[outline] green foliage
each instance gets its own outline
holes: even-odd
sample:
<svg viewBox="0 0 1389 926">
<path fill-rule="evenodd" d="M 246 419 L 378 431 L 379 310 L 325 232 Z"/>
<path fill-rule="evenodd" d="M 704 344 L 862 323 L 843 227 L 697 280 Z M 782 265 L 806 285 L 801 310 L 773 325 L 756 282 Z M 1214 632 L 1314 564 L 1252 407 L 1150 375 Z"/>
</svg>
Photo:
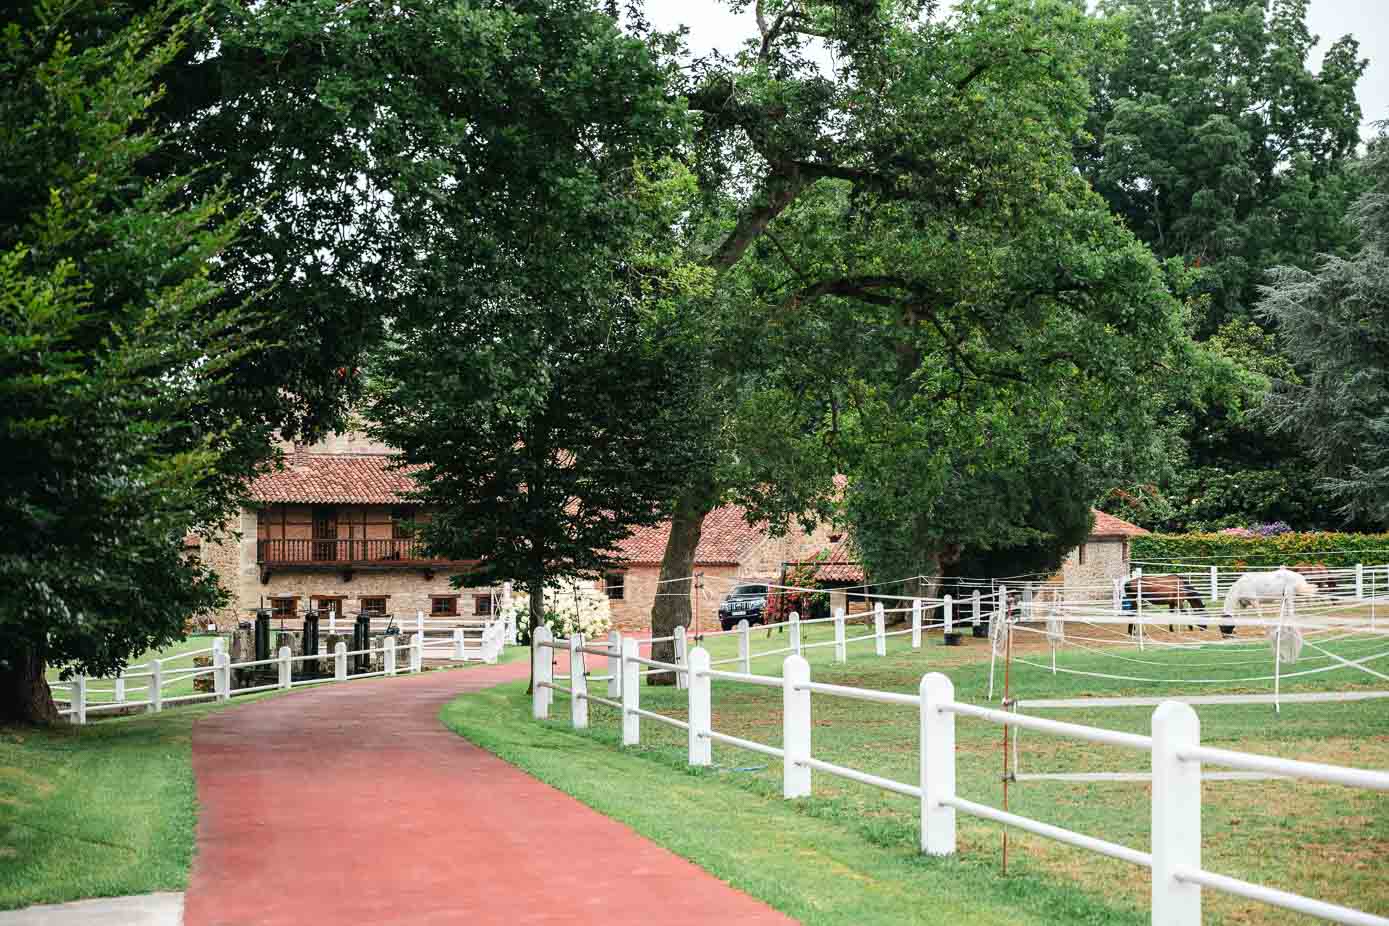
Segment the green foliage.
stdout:
<svg viewBox="0 0 1389 926">
<path fill-rule="evenodd" d="M 11 22 L 0 36 L 0 155 L 6 166 L 0 188 L 0 409 L 0 579 L 7 591 L 0 605 L 0 676 L 46 660 L 93 675 L 121 668 L 129 655 L 180 638 L 187 617 L 217 605 L 224 598 L 209 570 L 181 555 L 184 534 L 218 520 L 234 491 L 225 454 L 241 435 L 222 404 L 229 370 L 259 345 L 254 321 L 232 308 L 218 308 L 219 288 L 208 276 L 238 226 L 218 219 L 225 203 L 220 195 L 193 196 L 191 177 L 144 180 L 137 171 L 160 152 L 161 137 L 149 127 L 149 108 L 159 98 L 153 76 L 175 56 L 188 22 L 171 19 L 168 10 L 140 18 L 100 43 L 79 50 L 66 30 L 68 7 L 39 2 L 30 30 Z M 0 710 L 26 712 L 6 702 Z"/>
<path fill-rule="evenodd" d="M 1131 558 L 1137 561 L 1165 563 L 1215 564 L 1222 568 L 1273 567 L 1310 562 L 1323 563 L 1330 567 L 1350 567 L 1358 563 L 1377 564 L 1389 561 L 1389 534 L 1369 534 L 1326 532 L 1291 532 L 1269 537 L 1246 537 L 1214 532 L 1180 534 L 1152 534 L 1133 538 L 1130 542 Z"/>
<path fill-rule="evenodd" d="M 668 157 L 684 136 L 683 111 L 667 96 L 665 77 L 646 51 L 587 0 L 457 9 L 450 33 L 497 59 L 455 90 L 492 99 L 439 152 L 439 173 L 430 186 L 402 194 L 402 205 L 431 231 L 428 262 L 415 282 L 429 296 L 405 307 L 375 365 L 368 414 L 374 434 L 400 450 L 403 464 L 417 466 L 418 498 L 437 512 L 419 531 L 425 544 L 438 556 L 478 562 L 469 582 L 516 580 L 531 592 L 533 618 L 539 621 L 541 594 L 558 576 L 595 576 L 618 561 L 616 547 L 633 526 L 657 523 L 703 448 L 686 428 L 686 410 L 693 402 L 678 304 L 688 290 L 700 285 L 700 274 L 670 251 L 669 225 L 689 191 L 688 176 Z M 505 195 L 486 195 L 504 176 Z"/>
<path fill-rule="evenodd" d="M 1126 36 L 1124 51 L 1111 66 L 1094 68 L 1095 99 L 1088 127 L 1094 140 L 1079 147 L 1084 172 L 1129 227 L 1162 258 L 1181 259 L 1189 272 L 1177 292 L 1189 296 L 1192 329 L 1209 364 L 1200 390 L 1179 382 L 1170 386 L 1169 430 L 1180 438 L 1152 466 L 1131 476 L 1158 487 L 1165 500 L 1144 526 L 1185 529 L 1281 518 L 1303 527 L 1352 527 L 1313 476 L 1314 462 L 1299 446 L 1277 436 L 1259 414 L 1271 379 L 1287 376 L 1289 361 L 1270 336 L 1249 320 L 1259 286 L 1276 263 L 1310 267 L 1319 254 L 1345 252 L 1353 237 L 1343 215 L 1361 183 L 1348 167 L 1355 155 L 1360 117 L 1354 89 L 1365 68 L 1354 39 L 1345 37 L 1330 45 L 1316 74 L 1309 67 L 1314 38 L 1306 28 L 1306 0 L 1283 0 L 1262 4 L 1208 0 L 1105 0 L 1100 9 Z"/>
<path fill-rule="evenodd" d="M 1358 233 L 1359 249 L 1350 257 L 1325 256 L 1315 272 L 1289 267 L 1278 268 L 1264 294 L 1260 309 L 1277 325 L 1285 349 L 1294 358 L 1300 377 L 1281 380 L 1267 414 L 1284 435 L 1294 435 L 1317 463 L 1328 488 L 1344 503 L 1348 512 L 1379 524 L 1389 523 L 1389 332 L 1389 151 L 1389 143 L 1381 136 L 1372 147 L 1362 169 L 1368 188 L 1350 214 Z"/>
</svg>

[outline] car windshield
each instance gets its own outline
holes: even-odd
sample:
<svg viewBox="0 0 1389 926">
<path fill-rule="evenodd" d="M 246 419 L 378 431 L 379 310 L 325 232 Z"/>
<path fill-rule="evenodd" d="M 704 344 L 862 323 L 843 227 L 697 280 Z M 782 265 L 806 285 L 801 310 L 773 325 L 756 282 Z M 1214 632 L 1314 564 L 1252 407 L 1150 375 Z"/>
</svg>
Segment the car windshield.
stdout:
<svg viewBox="0 0 1389 926">
<path fill-rule="evenodd" d="M 730 596 L 765 596 L 767 593 L 767 586 L 763 585 L 744 585 L 735 587 Z"/>
</svg>

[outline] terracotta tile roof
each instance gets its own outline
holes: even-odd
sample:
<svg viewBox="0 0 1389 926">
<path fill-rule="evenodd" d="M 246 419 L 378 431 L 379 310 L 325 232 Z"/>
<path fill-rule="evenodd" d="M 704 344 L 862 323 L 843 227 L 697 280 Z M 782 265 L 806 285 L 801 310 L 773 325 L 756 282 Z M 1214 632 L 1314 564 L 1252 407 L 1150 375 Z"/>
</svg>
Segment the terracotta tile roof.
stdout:
<svg viewBox="0 0 1389 926">
<path fill-rule="evenodd" d="M 1131 523 L 1093 508 L 1095 520 L 1090 536 L 1111 538 L 1116 537 L 1130 537 L 1146 535 L 1151 532 Z"/>
<path fill-rule="evenodd" d="M 696 549 L 695 566 L 738 565 L 745 551 L 765 535 L 765 525 L 751 526 L 745 519 L 745 509 L 736 505 L 727 505 L 715 509 L 706 516 L 699 544 Z M 670 533 L 670 522 L 637 530 L 617 547 L 624 562 L 631 565 L 660 565 Z"/>
<path fill-rule="evenodd" d="M 416 487 L 407 470 L 390 469 L 391 456 L 371 454 L 334 454 L 294 453 L 286 457 L 284 468 L 264 472 L 251 483 L 250 494 L 251 501 L 265 503 L 337 504 L 381 504 L 410 503 L 404 496 Z"/>
</svg>

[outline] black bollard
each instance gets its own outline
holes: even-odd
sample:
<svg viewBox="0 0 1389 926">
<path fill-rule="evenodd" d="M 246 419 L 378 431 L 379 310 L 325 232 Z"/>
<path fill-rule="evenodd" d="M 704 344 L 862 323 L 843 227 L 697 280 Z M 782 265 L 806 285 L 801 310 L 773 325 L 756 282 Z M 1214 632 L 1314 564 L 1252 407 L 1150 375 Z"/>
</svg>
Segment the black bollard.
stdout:
<svg viewBox="0 0 1389 926">
<path fill-rule="evenodd" d="M 370 642 L 371 619 L 369 614 L 359 614 L 354 625 L 354 636 L 353 651 L 364 651 L 368 649 Z M 354 657 L 353 663 L 356 672 L 363 673 L 369 671 L 370 665 L 370 654 L 363 652 Z"/>
<path fill-rule="evenodd" d="M 260 661 L 270 659 L 270 641 L 269 637 L 271 616 L 271 611 L 264 609 L 256 610 L 255 617 L 254 644 L 255 660 Z"/>
<path fill-rule="evenodd" d="M 319 618 L 316 611 L 307 611 L 304 616 L 303 632 L 302 637 L 303 644 L 302 655 L 307 656 L 316 656 L 319 652 Z"/>
</svg>

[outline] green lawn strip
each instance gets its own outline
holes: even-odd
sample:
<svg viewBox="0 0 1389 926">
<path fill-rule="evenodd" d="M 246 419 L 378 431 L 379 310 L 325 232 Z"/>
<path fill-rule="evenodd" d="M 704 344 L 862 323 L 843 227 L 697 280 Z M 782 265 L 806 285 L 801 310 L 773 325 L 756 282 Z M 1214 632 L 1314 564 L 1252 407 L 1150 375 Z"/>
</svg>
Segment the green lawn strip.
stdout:
<svg viewBox="0 0 1389 926">
<path fill-rule="evenodd" d="M 575 733 L 560 722 L 533 723 L 523 685 L 516 683 L 461 697 L 443 709 L 442 719 L 449 727 L 474 742 L 793 917 L 809 923 L 1141 923 L 1147 918 L 1140 909 L 1056 882 L 1018 858 L 1008 879 L 1000 878 L 994 854 L 968 853 L 953 859 L 929 859 L 918 852 L 918 826 L 909 813 L 864 813 L 857 803 L 828 795 L 797 801 L 781 800 L 777 775 L 736 770 L 766 764 L 763 757 L 723 750 L 720 770 L 689 770 L 679 749 L 664 744 L 627 751 L 619 748 L 609 717 L 587 733 Z M 647 722 L 644 734 L 658 726 Z"/>
<path fill-rule="evenodd" d="M 1298 782 L 1211 782 L 1203 788 L 1204 863 L 1211 870 L 1384 914 L 1389 911 L 1389 887 L 1374 883 L 1373 872 L 1389 850 L 1389 800 L 1376 793 Z M 1256 705 L 1199 707 L 1204 743 L 1253 752 L 1369 768 L 1389 767 L 1389 713 L 1374 701 L 1331 704 Z M 814 754 L 819 758 L 908 783 L 917 779 L 916 711 L 818 696 L 814 697 Z M 876 659 L 868 642 L 843 665 L 834 665 L 832 648 L 807 651 L 815 680 L 886 690 L 915 691 L 923 671 L 940 670 L 951 676 L 960 700 L 985 704 L 989 672 L 987 643 L 971 639 L 964 647 L 943 647 L 937 633 L 915 652 L 905 636 L 888 640 L 888 656 Z M 1095 783 L 1019 782 L 1009 789 L 1011 811 L 1139 849 L 1148 849 L 1150 833 L 1149 787 L 1145 782 Z M 1138 907 L 1147 906 L 1147 871 L 1038 838 L 1013 832 L 1010 869 L 1020 864 Z M 1251 639 L 1251 645 L 1182 651 L 1152 647 L 1116 651 L 1152 677 L 1241 679 L 1271 671 L 1270 648 Z M 1014 661 L 1011 680 L 1013 696 L 1040 698 L 1133 694 L 1271 692 L 1272 683 L 1235 681 L 1217 685 L 1155 685 L 1048 671 Z M 1018 750 L 1022 772 L 1145 771 L 1151 760 L 1143 753 L 1024 732 Z M 963 717 L 957 722 L 959 791 L 965 798 L 1001 807 L 1001 727 Z M 918 812 L 914 801 L 816 773 L 815 799 L 829 799 L 863 829 L 915 833 Z M 714 729 L 772 745 L 780 744 L 780 703 L 775 691 L 715 681 L 713 695 Z M 1034 710 L 1040 716 L 1145 734 L 1150 732 L 1152 707 Z M 1209 921 L 1281 923 L 1297 921 L 1281 910 L 1206 891 Z M 960 852 L 997 865 L 1001 838 L 997 825 L 961 816 L 959 823 Z M 1286 681 L 1284 692 L 1379 687 L 1379 681 L 1350 668 Z M 715 763 L 768 766 L 761 771 L 739 774 L 768 794 L 780 793 L 778 764 L 715 744 Z M 676 769 L 684 764 L 684 733 L 643 721 L 643 754 L 658 753 Z M 1058 668 L 1117 674 L 1115 656 L 1065 648 L 1058 654 Z M 683 719 L 687 695 L 681 691 L 643 687 L 642 707 Z M 1349 659 L 1376 651 L 1377 641 L 1345 640 L 1329 646 Z M 592 713 L 595 736 L 617 728 L 616 713 L 595 704 Z M 754 661 L 755 672 L 778 675 L 783 656 Z M 728 637 L 707 640 L 716 658 L 729 652 Z M 1023 656 L 1032 663 L 1049 664 L 1049 655 L 1034 648 Z M 554 715 L 567 719 L 568 697 L 557 695 Z M 1329 664 L 1302 660 L 1285 670 L 1293 672 Z M 753 651 L 778 645 L 755 632 Z M 1003 692 L 998 666 L 996 694 Z"/>
</svg>

